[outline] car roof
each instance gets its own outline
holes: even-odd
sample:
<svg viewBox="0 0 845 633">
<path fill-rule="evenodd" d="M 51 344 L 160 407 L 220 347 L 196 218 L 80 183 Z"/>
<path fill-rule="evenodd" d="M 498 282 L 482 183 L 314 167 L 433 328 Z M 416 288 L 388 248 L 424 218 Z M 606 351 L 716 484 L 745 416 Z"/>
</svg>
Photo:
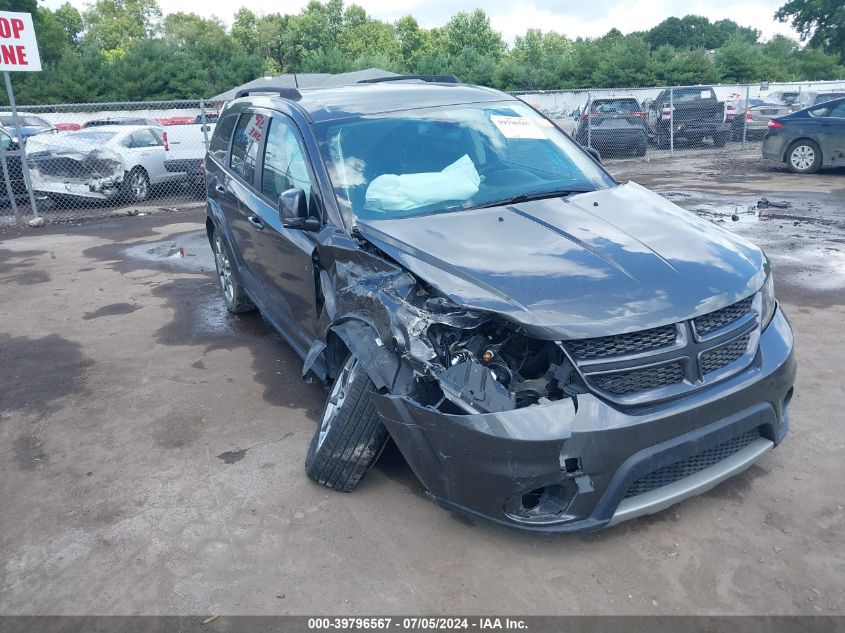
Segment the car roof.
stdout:
<svg viewBox="0 0 845 633">
<path fill-rule="evenodd" d="M 473 85 L 437 83 L 417 81 L 394 81 L 382 83 L 360 84 L 329 88 L 302 90 L 300 99 L 294 103 L 306 112 L 313 122 L 318 122 L 367 115 L 430 107 L 501 101 L 520 101 L 514 97 L 493 89 Z M 281 98 L 268 93 L 261 95 L 257 94 L 234 100 L 230 105 L 245 104 L 274 108 Z"/>
</svg>

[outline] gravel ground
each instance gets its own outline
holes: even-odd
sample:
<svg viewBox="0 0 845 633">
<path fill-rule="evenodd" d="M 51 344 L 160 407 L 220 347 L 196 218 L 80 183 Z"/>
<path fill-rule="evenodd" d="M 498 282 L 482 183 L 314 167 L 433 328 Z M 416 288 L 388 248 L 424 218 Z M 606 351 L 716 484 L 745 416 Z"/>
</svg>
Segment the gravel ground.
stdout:
<svg viewBox="0 0 845 633">
<path fill-rule="evenodd" d="M 675 160 L 670 170 L 648 162 L 609 163 L 616 176 L 656 188 L 680 204 L 764 244 L 773 261 L 779 295 L 796 331 L 799 374 L 792 410 L 792 431 L 784 444 L 740 476 L 664 512 L 590 535 L 550 537 L 521 534 L 455 516 L 430 503 L 398 453 L 390 448 L 353 494 L 335 494 L 311 483 L 303 474 L 303 459 L 325 395 L 321 387 L 299 381 L 300 360 L 258 316 L 229 317 L 218 296 L 199 212 L 163 213 L 0 235 L 0 614 L 264 614 L 303 613 L 744 614 L 843 614 L 845 610 L 845 510 L 843 504 L 842 341 L 837 328 L 845 319 L 842 247 L 845 180 L 839 171 L 801 179 L 748 157 Z M 790 206 L 757 206 L 761 198 Z"/>
</svg>

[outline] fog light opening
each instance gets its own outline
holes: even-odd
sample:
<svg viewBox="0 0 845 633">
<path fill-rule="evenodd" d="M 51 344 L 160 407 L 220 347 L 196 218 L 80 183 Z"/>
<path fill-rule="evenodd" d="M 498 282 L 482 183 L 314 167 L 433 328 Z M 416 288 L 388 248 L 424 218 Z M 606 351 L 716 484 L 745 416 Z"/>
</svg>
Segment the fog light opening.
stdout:
<svg viewBox="0 0 845 633">
<path fill-rule="evenodd" d="M 523 495 L 522 496 L 521 503 L 524 510 L 531 510 L 535 508 L 540 504 L 545 488 L 543 487 L 531 491 Z"/>
</svg>

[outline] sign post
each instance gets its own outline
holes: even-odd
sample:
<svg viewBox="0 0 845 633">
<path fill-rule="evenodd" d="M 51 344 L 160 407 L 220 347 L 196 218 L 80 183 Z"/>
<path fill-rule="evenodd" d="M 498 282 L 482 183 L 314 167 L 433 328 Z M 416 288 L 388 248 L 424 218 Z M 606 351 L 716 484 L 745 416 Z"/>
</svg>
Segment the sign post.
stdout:
<svg viewBox="0 0 845 633">
<path fill-rule="evenodd" d="M 25 139 L 23 138 L 9 71 L 37 72 L 41 70 L 41 63 L 31 14 L 0 11 L 0 69 L 3 73 L 14 122 L 15 131 L 21 159 L 23 176 L 29 198 L 32 215 L 37 219 L 38 213 L 35 198 L 31 183 L 25 147 Z M 13 198 L 14 192 L 10 190 L 9 194 Z M 3 172 L 8 172 L 5 164 Z"/>
</svg>

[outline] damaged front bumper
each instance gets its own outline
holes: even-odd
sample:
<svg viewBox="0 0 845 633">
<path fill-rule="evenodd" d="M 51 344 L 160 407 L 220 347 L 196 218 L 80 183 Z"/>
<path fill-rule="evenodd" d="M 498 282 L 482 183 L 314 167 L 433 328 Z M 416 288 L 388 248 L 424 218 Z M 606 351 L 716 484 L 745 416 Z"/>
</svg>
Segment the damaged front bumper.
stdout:
<svg viewBox="0 0 845 633">
<path fill-rule="evenodd" d="M 795 374 L 792 332 L 780 309 L 761 337 L 755 359 L 745 370 L 709 388 L 663 403 L 623 408 L 590 394 L 498 413 L 452 416 L 397 395 L 376 395 L 376 407 L 404 457 L 434 500 L 443 506 L 509 526 L 536 532 L 568 532 L 596 529 L 662 509 L 712 487 L 745 468 L 783 439 L 788 429 L 788 406 Z"/>
</svg>

